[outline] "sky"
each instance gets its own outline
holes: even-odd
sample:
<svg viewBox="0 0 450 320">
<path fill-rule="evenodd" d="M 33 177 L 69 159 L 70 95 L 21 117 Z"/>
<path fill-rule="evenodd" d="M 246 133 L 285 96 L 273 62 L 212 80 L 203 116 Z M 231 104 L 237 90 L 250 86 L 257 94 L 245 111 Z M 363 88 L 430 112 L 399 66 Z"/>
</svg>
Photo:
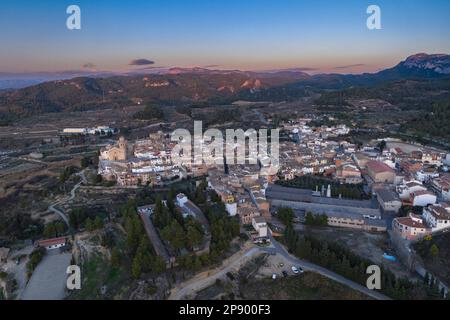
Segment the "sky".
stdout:
<svg viewBox="0 0 450 320">
<path fill-rule="evenodd" d="M 374 72 L 394 65 L 410 55 L 421 52 L 432 53 L 450 53 L 450 1 L 446 0 L 205 0 L 131 0 L 127 1 L 105 0 L 0 0 L 0 72 L 52 72 L 70 70 L 112 71 L 121 72 L 145 68 L 170 67 L 206 67 L 219 69 L 268 70 L 296 68 L 312 73 L 332 72 L 347 73 Z M 369 30 L 366 25 L 367 7 L 373 3 L 381 8 L 381 30 Z M 68 30 L 65 23 L 69 15 L 65 12 L 69 5 L 78 5 L 81 10 L 81 30 Z"/>
</svg>

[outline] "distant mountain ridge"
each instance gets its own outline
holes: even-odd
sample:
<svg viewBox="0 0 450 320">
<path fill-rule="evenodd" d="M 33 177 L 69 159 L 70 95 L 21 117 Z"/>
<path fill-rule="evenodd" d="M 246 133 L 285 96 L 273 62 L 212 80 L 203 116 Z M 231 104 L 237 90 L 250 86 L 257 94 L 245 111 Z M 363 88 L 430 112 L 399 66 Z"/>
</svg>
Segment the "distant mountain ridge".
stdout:
<svg viewBox="0 0 450 320">
<path fill-rule="evenodd" d="M 257 72 L 234 70 L 214 70 L 206 68 L 172 68 L 165 72 L 120 76 L 107 74 L 103 77 L 81 77 L 63 80 L 56 80 L 16 90 L 0 91 L 0 120 L 13 117 L 20 117 L 49 112 L 59 112 L 100 108 L 115 106 L 123 107 L 139 101 L 167 104 L 228 103 L 238 100 L 269 101 L 280 101 L 298 98 L 307 95 L 308 90 L 335 90 L 355 87 L 374 86 L 392 81 L 438 79 L 450 76 L 450 56 L 442 54 L 427 55 L 422 53 L 411 56 L 394 67 L 377 73 L 354 75 L 328 74 L 310 75 L 301 71 L 289 70 Z"/>
<path fill-rule="evenodd" d="M 425 53 L 420 53 L 415 55 L 408 57 L 405 61 L 401 63 L 405 68 L 414 69 L 430 70 L 431 71 L 440 74 L 450 74 L 450 56 L 445 54 L 437 54 L 429 55 Z"/>
</svg>

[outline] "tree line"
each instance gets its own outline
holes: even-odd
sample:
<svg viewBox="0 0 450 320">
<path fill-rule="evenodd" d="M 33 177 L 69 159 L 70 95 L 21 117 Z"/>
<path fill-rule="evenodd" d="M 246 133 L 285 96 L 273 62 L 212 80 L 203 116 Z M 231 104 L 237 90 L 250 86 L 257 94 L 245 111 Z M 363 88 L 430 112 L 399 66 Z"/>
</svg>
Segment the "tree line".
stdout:
<svg viewBox="0 0 450 320">
<path fill-rule="evenodd" d="M 317 189 L 320 191 L 322 187 L 326 190 L 329 184 L 331 187 L 331 192 L 333 197 L 337 197 L 342 196 L 342 198 L 359 200 L 370 199 L 370 195 L 367 195 L 364 191 L 363 184 L 341 184 L 335 181 L 318 176 L 307 175 L 305 176 L 298 176 L 291 180 L 278 180 L 276 184 L 287 187 L 302 189 L 309 189 L 313 191 Z"/>
<path fill-rule="evenodd" d="M 324 267 L 360 284 L 365 286 L 368 277 L 366 273 L 367 267 L 376 264 L 368 259 L 362 258 L 343 246 L 335 242 L 331 242 L 322 240 L 310 235 L 305 235 L 301 236 L 293 229 L 292 225 L 288 225 L 285 231 L 284 240 L 289 250 L 299 258 L 307 260 Z M 395 299 L 407 300 L 420 299 L 430 299 L 443 298 L 429 287 L 419 282 L 413 282 L 406 278 L 398 278 L 392 272 L 381 266 L 381 291 L 388 296 Z"/>
<path fill-rule="evenodd" d="M 122 224 L 126 232 L 125 246 L 125 250 L 124 254 L 128 257 L 131 262 L 131 273 L 135 279 L 140 278 L 142 274 L 151 272 L 158 273 L 164 272 L 166 268 L 164 260 L 155 254 L 147 237 L 142 221 L 137 213 L 135 201 L 129 201 L 128 203 L 120 208 L 120 214 L 122 217 Z M 124 264 L 121 251 L 117 246 L 114 246 L 111 251 L 111 263 L 114 267 L 118 267 Z"/>
</svg>

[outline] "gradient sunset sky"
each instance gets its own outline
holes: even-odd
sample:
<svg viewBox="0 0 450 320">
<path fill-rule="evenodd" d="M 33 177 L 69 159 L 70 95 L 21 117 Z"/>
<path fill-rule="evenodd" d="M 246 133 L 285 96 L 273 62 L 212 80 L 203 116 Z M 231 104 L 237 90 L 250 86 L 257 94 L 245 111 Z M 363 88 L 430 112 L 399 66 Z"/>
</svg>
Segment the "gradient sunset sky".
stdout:
<svg viewBox="0 0 450 320">
<path fill-rule="evenodd" d="M 79 70 L 124 71 L 147 67 L 191 67 L 195 66 L 225 69 L 258 70 L 297 68 L 313 73 L 326 72 L 350 73 L 371 72 L 395 65 L 409 55 L 421 52 L 434 53 L 450 53 L 450 0 L 444 0 L 225 0 L 132 0 L 126 1 L 104 0 L 0 0 L 0 72 L 25 72 Z M 66 8 L 72 4 L 80 5 L 82 18 L 82 30 L 70 32 L 66 27 Z M 367 8 L 371 4 L 380 5 L 382 12 L 382 30 L 369 31 L 366 26 Z M 131 60 L 150 59 L 154 64 L 137 63 L 130 65 Z"/>
</svg>

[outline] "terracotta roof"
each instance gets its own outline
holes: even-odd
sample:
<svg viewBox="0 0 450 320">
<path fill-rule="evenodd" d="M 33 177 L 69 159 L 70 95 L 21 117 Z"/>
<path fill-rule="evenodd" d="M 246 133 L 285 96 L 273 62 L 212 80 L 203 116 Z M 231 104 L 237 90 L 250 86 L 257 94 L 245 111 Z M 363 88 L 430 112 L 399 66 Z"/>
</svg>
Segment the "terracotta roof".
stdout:
<svg viewBox="0 0 450 320">
<path fill-rule="evenodd" d="M 412 193 L 413 197 L 419 196 L 422 195 L 433 195 L 434 197 L 434 193 L 431 192 L 427 190 L 419 190 L 417 191 L 416 191 Z"/>
<path fill-rule="evenodd" d="M 414 186 L 419 186 L 425 188 L 423 185 L 417 182 L 410 182 L 406 183 L 406 186 L 409 188 L 416 187 Z"/>
<path fill-rule="evenodd" d="M 387 172 L 395 172 L 393 171 L 394 170 L 384 163 L 377 161 L 369 161 L 367 164 L 367 168 L 376 173 Z"/>
<path fill-rule="evenodd" d="M 427 227 L 425 224 L 415 221 L 411 218 L 409 217 L 401 217 L 393 219 L 399 223 L 399 224 L 414 228 L 421 228 L 426 229 Z"/>
<path fill-rule="evenodd" d="M 67 237 L 61 237 L 59 238 L 48 239 L 40 240 L 38 241 L 38 245 L 42 247 L 45 247 L 60 244 L 65 244 L 67 241 Z"/>
<path fill-rule="evenodd" d="M 436 218 L 439 219 L 449 220 L 450 218 L 450 212 L 447 211 L 444 207 L 438 206 L 431 206 L 430 209 L 431 214 Z"/>
</svg>

